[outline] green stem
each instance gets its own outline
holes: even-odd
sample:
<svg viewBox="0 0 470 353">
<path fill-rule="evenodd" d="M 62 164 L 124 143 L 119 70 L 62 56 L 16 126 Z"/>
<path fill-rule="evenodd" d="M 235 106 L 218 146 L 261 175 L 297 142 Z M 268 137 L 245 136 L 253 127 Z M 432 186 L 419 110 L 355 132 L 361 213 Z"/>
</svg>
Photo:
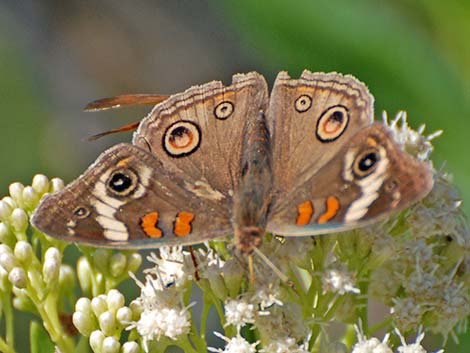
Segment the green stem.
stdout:
<svg viewBox="0 0 470 353">
<path fill-rule="evenodd" d="M 354 327 L 354 325 L 348 325 L 344 336 L 342 340 L 342 341 L 350 350 L 356 339 L 356 335 Z"/>
<path fill-rule="evenodd" d="M 188 336 L 185 337 L 185 338 L 178 341 L 179 345 L 183 350 L 186 353 L 202 353 L 195 349 L 194 348 L 189 340 Z"/>
<path fill-rule="evenodd" d="M 368 334 L 366 335 L 371 335 L 378 331 L 379 330 L 388 326 L 392 323 L 392 319 L 391 316 L 388 316 L 382 321 L 369 328 L 366 333 Z"/>
<path fill-rule="evenodd" d="M 0 339 L 0 352 L 5 353 L 16 353 L 16 352 L 13 347 L 8 344 L 1 338 Z"/>
<path fill-rule="evenodd" d="M 6 293 L 2 293 L 2 298 L 3 310 L 5 315 L 6 335 L 6 340 L 7 344 L 11 347 L 14 347 L 14 319 L 13 310 L 11 302 L 11 297 L 10 295 Z M 0 348 L 0 350 L 2 353 L 3 351 Z"/>
</svg>

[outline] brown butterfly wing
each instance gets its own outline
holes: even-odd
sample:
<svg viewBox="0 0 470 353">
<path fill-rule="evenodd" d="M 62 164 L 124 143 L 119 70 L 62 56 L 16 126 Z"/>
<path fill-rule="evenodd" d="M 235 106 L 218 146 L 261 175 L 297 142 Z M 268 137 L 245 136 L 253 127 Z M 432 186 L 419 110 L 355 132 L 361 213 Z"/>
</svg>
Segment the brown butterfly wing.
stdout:
<svg viewBox="0 0 470 353">
<path fill-rule="evenodd" d="M 47 234 L 64 240 L 108 247 L 142 248 L 195 243 L 230 234 L 232 228 L 229 214 L 212 201 L 199 197 L 184 179 L 167 171 L 153 155 L 131 144 L 119 144 L 104 152 L 80 177 L 60 191 L 45 197 L 31 220 L 36 227 Z"/>
<path fill-rule="evenodd" d="M 381 124 L 377 123 L 363 129 L 346 142 L 331 160 L 318 170 L 313 176 L 292 192 L 281 199 L 272 210 L 267 227 L 268 231 L 283 235 L 315 235 L 345 230 L 364 225 L 406 208 L 426 195 L 432 187 L 433 179 L 430 166 L 414 159 L 402 150 L 394 141 L 389 130 Z"/>
<path fill-rule="evenodd" d="M 273 156 L 274 194 L 278 194 L 280 198 L 303 183 L 337 155 L 344 144 L 357 132 L 373 122 L 373 98 L 364 84 L 350 75 L 345 76 L 337 73 L 313 73 L 305 70 L 299 79 L 293 79 L 285 72 L 279 72 L 272 91 L 267 115 L 271 132 Z"/>
<path fill-rule="evenodd" d="M 166 169 L 182 177 L 195 188 L 204 184 L 206 192 L 200 193 L 200 197 L 220 202 L 220 206 L 231 211 L 233 194 L 237 189 L 240 178 L 243 134 L 247 120 L 256 117 L 260 110 L 266 110 L 268 99 L 267 87 L 264 78 L 256 72 L 234 75 L 232 85 L 224 86 L 221 82 L 215 81 L 199 86 L 194 86 L 182 93 L 176 94 L 154 108 L 152 112 L 143 120 L 134 136 L 133 143 L 155 155 Z"/>
</svg>

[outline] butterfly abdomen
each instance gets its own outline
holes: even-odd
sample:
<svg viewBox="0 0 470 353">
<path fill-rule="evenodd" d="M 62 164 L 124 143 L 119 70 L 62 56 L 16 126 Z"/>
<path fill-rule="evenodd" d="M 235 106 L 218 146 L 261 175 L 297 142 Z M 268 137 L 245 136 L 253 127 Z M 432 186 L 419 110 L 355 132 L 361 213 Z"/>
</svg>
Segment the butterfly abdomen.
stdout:
<svg viewBox="0 0 470 353">
<path fill-rule="evenodd" d="M 271 166 L 271 154 L 270 139 L 266 124 L 264 112 L 260 111 L 257 117 L 247 120 L 244 132 L 243 149 L 244 153 L 241 160 L 241 179 L 234 201 L 233 219 L 235 234 L 235 242 L 238 249 L 244 253 L 251 253 L 254 247 L 260 246 L 264 234 L 266 225 L 268 212 L 271 201 L 272 175 Z"/>
</svg>

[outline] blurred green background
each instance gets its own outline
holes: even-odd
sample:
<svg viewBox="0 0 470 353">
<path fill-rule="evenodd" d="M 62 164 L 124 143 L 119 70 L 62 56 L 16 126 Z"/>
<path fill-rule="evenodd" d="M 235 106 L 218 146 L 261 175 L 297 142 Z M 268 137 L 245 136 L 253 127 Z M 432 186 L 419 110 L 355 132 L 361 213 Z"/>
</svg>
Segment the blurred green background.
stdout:
<svg viewBox="0 0 470 353">
<path fill-rule="evenodd" d="M 88 102 L 97 98 L 126 93 L 174 93 L 196 84 L 216 79 L 229 83 L 232 73 L 254 70 L 264 74 L 271 85 L 278 70 L 287 70 L 295 77 L 305 68 L 315 71 L 335 71 L 353 74 L 368 85 L 376 100 L 376 116 L 386 109 L 391 117 L 400 109 L 407 110 L 411 126 L 428 125 L 428 132 L 443 128 L 444 134 L 435 143 L 434 159 L 438 167 L 445 162 L 461 192 L 466 212 L 470 212 L 470 38 L 470 0 L 464 0 L 315 0 L 283 1 L 279 0 L 179 1 L 158 1 L 120 2 L 104 0 L 96 2 L 68 1 L 27 1 L 1 0 L 0 5 L 0 188 L 2 196 L 12 181 L 30 182 L 32 176 L 39 172 L 69 181 L 78 175 L 107 147 L 119 141 L 129 141 L 130 135 L 114 136 L 92 143 L 82 141 L 88 136 L 141 118 L 147 110 L 138 108 L 99 113 L 83 113 L 82 108 Z M 462 344 L 446 352 L 469 352 L 470 335 L 461 336 Z"/>
</svg>

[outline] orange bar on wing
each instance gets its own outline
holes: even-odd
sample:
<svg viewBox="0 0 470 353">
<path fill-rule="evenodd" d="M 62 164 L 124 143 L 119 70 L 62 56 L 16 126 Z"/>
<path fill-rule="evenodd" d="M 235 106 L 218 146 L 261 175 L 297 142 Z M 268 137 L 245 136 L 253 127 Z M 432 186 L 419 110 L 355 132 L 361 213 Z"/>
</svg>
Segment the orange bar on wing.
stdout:
<svg viewBox="0 0 470 353">
<path fill-rule="evenodd" d="M 174 234 L 178 236 L 186 236 L 190 234 L 192 229 L 191 224 L 195 217 L 193 213 L 187 212 L 181 211 L 183 212 L 179 212 L 175 220 L 174 227 Z"/>
<path fill-rule="evenodd" d="M 340 208 L 340 204 L 338 198 L 334 197 L 335 196 L 331 196 L 326 199 L 326 211 L 321 215 L 320 216 L 317 221 L 318 224 L 322 224 L 327 222 L 337 215 L 337 213 Z"/>
<path fill-rule="evenodd" d="M 308 200 L 302 203 L 297 206 L 298 215 L 296 220 L 296 224 L 300 226 L 306 225 L 310 222 L 313 212 L 313 207 L 312 202 Z"/>
<path fill-rule="evenodd" d="M 144 233 L 150 237 L 159 238 L 163 236 L 162 231 L 158 228 L 156 226 L 158 222 L 159 215 L 158 212 L 151 212 L 144 215 L 141 219 L 141 226 Z"/>
</svg>

